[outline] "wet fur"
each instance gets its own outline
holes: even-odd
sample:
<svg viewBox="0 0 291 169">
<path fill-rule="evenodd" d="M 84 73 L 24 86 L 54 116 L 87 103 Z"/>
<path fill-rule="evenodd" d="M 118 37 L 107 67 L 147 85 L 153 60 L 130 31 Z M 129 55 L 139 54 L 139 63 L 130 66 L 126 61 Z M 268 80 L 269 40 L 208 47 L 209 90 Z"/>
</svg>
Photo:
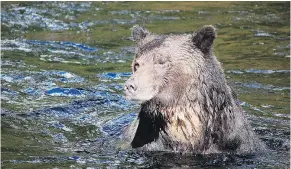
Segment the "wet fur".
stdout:
<svg viewBox="0 0 291 169">
<path fill-rule="evenodd" d="M 249 124 L 244 116 L 243 111 L 237 103 L 237 99 L 235 93 L 226 82 L 222 68 L 216 58 L 212 53 L 212 46 L 213 42 L 216 37 L 215 28 L 212 26 L 205 26 L 192 35 L 155 35 L 144 28 L 138 26 L 133 28 L 133 38 L 137 41 L 138 45 L 133 65 L 137 62 L 146 67 L 134 73 L 127 83 L 138 80 L 140 86 L 147 84 L 152 91 L 144 92 L 143 95 L 150 93 L 149 100 L 143 100 L 138 117 L 126 130 L 123 137 L 131 142 L 131 147 L 151 151 L 171 151 L 204 153 L 218 153 L 222 152 L 239 153 L 253 153 L 263 148 L 259 140 L 254 134 Z M 140 76 L 145 77 L 145 82 Z M 159 75 L 159 71 L 165 72 Z"/>
</svg>

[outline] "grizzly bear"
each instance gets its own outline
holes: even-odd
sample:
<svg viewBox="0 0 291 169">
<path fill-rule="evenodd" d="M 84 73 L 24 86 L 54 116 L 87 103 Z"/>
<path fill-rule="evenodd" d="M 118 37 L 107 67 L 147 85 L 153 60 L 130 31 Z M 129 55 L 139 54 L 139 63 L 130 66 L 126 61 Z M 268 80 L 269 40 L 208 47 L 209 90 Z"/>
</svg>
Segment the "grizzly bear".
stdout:
<svg viewBox="0 0 291 169">
<path fill-rule="evenodd" d="M 133 26 L 132 33 L 133 40 L 137 42 L 135 57 L 132 63 L 132 75 L 125 83 L 125 94 L 127 99 L 141 102 L 141 108 L 136 120 L 125 129 L 124 137 L 131 141 L 131 147 L 150 151 L 163 151 L 186 152 L 200 153 L 204 154 L 209 153 L 252 153 L 262 148 L 263 146 L 255 135 L 245 117 L 241 106 L 237 103 L 237 99 L 235 93 L 225 80 L 225 76 L 219 62 L 213 54 L 212 49 L 213 43 L 216 36 L 215 28 L 212 26 L 205 26 L 193 34 L 171 35 L 157 35 L 140 26 Z"/>
</svg>

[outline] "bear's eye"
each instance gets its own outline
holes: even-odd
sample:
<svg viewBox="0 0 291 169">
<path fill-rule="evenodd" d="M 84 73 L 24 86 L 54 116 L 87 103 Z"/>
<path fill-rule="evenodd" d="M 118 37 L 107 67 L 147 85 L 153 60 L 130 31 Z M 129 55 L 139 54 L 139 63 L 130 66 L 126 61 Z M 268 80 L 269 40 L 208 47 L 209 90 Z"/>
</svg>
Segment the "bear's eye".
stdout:
<svg viewBox="0 0 291 169">
<path fill-rule="evenodd" d="M 167 61 L 165 59 L 158 59 L 158 64 L 163 64 Z"/>
<path fill-rule="evenodd" d="M 139 65 L 138 63 L 135 63 L 133 68 L 134 70 L 134 72 L 138 69 Z"/>
<path fill-rule="evenodd" d="M 156 63 L 154 64 L 163 65 L 168 62 L 169 62 L 168 58 L 162 57 L 163 58 L 159 58 L 154 62 Z"/>
<path fill-rule="evenodd" d="M 166 63 L 167 61 L 167 57 L 161 56 L 157 57 L 159 56 L 154 56 L 153 61 L 154 59 L 154 64 L 162 65 Z"/>
</svg>

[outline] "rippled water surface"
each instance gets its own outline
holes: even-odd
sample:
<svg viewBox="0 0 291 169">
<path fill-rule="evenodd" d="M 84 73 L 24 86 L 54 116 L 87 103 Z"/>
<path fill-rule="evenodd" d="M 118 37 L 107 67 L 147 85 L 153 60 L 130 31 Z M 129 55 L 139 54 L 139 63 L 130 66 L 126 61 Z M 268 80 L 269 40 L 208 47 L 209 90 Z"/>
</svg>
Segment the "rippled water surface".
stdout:
<svg viewBox="0 0 291 169">
<path fill-rule="evenodd" d="M 290 162 L 290 109 L 289 105 L 290 95 L 290 2 L 20 2 L 1 2 L 1 153 L 1 167 L 6 168 L 132 168 L 196 168 L 289 168 Z M 123 95 L 123 84 L 131 74 L 130 66 L 134 51 L 134 44 L 131 40 L 130 29 L 134 24 L 140 24 L 157 33 L 190 33 L 202 26 L 211 24 L 217 27 L 218 36 L 214 45 L 214 53 L 221 62 L 229 82 L 237 93 L 241 103 L 255 131 L 268 147 L 268 152 L 257 156 L 245 156 L 221 154 L 204 155 L 165 153 L 161 152 L 145 153 L 121 150 L 118 145 L 122 144 L 119 139 L 123 128 L 135 118 L 138 111 L 138 105 L 125 99 Z"/>
</svg>

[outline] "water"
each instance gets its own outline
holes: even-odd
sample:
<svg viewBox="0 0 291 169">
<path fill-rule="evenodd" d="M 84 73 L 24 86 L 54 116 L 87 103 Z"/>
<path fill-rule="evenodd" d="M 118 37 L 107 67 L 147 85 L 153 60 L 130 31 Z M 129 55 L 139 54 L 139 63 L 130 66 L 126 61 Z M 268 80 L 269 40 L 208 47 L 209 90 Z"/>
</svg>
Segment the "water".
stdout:
<svg viewBox="0 0 291 169">
<path fill-rule="evenodd" d="M 122 2 L 1 2 L 1 115 L 1 167 L 7 168 L 148 168 L 290 168 L 290 104 L 290 2 Z M 123 93 L 123 84 L 130 76 L 130 66 L 134 51 L 134 44 L 131 40 L 130 29 L 134 24 L 140 24 L 157 33 L 191 33 L 203 25 L 216 25 L 218 36 L 214 45 L 214 52 L 225 70 L 227 79 L 237 93 L 241 104 L 245 110 L 254 130 L 268 147 L 268 152 L 255 156 L 246 156 L 222 154 L 203 155 L 156 152 L 144 152 L 126 151 L 118 148 L 122 143 L 119 139 L 123 129 L 137 116 L 138 105 L 125 99 Z"/>
</svg>

